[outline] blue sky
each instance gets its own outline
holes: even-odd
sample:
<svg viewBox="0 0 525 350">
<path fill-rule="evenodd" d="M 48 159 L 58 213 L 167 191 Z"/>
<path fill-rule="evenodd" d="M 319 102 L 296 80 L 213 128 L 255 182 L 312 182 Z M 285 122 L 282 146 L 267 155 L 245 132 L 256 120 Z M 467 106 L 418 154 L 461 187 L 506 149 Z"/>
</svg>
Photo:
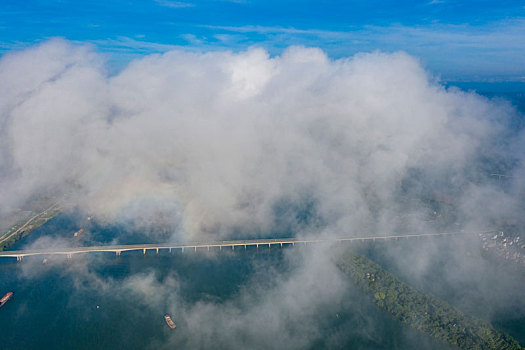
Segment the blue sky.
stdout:
<svg viewBox="0 0 525 350">
<path fill-rule="evenodd" d="M 496 1 L 473 1 L 435 0 L 423 1 L 275 1 L 271 0 L 203 1 L 148 0 L 138 1 L 107 1 L 0 0 L 0 53 L 29 46 L 46 39 L 57 36 L 81 43 L 88 42 L 96 45 L 101 52 L 108 54 L 109 63 L 117 69 L 134 57 L 179 48 L 202 51 L 223 49 L 242 50 L 252 46 L 264 46 L 272 55 L 291 45 L 317 46 L 325 50 L 330 57 L 338 58 L 364 51 L 382 50 L 388 52 L 402 50 L 420 58 L 424 66 L 444 79 L 470 81 L 525 81 L 525 2 L 504 0 Z"/>
</svg>

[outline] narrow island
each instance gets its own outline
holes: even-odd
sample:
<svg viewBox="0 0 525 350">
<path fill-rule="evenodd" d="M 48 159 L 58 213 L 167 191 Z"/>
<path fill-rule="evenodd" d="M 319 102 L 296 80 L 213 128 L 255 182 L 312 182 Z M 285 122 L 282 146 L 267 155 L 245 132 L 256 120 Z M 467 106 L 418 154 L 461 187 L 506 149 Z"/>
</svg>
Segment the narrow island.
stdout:
<svg viewBox="0 0 525 350">
<path fill-rule="evenodd" d="M 338 265 L 344 274 L 349 277 L 351 281 L 365 291 L 377 306 L 389 313 L 396 319 L 417 329 L 434 338 L 462 349 L 522 349 L 518 342 L 509 335 L 497 330 L 488 322 L 467 316 L 446 302 L 434 296 L 420 292 L 401 281 L 377 264 L 365 257 L 351 252 L 347 252 L 338 260 Z"/>
<path fill-rule="evenodd" d="M 26 236 L 32 231 L 37 228 L 41 226 L 51 219 L 56 216 L 60 213 L 60 208 L 58 204 L 53 204 L 45 209 L 33 215 L 29 218 L 15 224 L 4 234 L 0 233 L 0 251 L 7 250 L 17 242 Z"/>
</svg>

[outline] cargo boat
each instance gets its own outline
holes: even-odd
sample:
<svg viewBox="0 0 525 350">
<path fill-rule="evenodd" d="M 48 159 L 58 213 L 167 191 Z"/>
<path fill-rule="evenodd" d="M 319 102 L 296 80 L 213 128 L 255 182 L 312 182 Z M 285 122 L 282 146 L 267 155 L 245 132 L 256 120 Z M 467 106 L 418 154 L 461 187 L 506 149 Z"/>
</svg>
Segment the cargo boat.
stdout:
<svg viewBox="0 0 525 350">
<path fill-rule="evenodd" d="M 175 323 L 174 323 L 169 315 L 165 315 L 164 317 L 166 322 L 171 329 L 175 329 L 176 327 Z"/>
<path fill-rule="evenodd" d="M 9 292 L 0 299 L 0 307 L 2 306 L 12 297 L 13 293 L 14 292 Z"/>
</svg>

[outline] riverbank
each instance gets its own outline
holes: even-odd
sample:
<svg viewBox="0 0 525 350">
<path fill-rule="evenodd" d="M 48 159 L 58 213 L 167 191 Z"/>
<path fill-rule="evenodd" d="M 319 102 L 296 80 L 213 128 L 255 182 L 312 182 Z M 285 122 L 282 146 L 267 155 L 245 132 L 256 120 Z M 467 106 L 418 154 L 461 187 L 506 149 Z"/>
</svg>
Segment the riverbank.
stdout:
<svg viewBox="0 0 525 350">
<path fill-rule="evenodd" d="M 28 235 L 32 231 L 37 228 L 41 226 L 54 217 L 58 215 L 61 211 L 60 206 L 55 203 L 42 211 L 32 216 L 27 220 L 14 224 L 7 232 L 0 237 L 0 251 L 7 250 L 17 242 Z"/>
<path fill-rule="evenodd" d="M 362 255 L 346 252 L 338 262 L 338 266 L 350 279 L 356 285 L 366 292 L 375 304 L 398 320 L 424 333 L 445 343 L 463 348 L 474 349 L 522 349 L 518 342 L 507 334 L 498 331 L 489 323 L 476 318 L 469 317 L 439 298 L 420 292 L 401 281 L 377 264 Z"/>
</svg>

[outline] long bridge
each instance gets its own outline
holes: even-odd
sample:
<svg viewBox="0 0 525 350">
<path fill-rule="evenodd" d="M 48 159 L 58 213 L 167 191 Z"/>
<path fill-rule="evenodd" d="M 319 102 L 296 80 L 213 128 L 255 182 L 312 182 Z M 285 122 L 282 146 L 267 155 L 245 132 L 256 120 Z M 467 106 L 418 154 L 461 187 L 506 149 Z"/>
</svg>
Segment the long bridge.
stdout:
<svg viewBox="0 0 525 350">
<path fill-rule="evenodd" d="M 182 250 L 180 251 L 190 250 L 207 249 L 208 251 L 213 248 L 229 248 L 233 250 L 240 247 L 245 249 L 250 246 L 270 248 L 273 244 L 281 247 L 286 246 L 305 245 L 313 243 L 331 243 L 354 242 L 363 242 L 381 240 L 391 240 L 407 238 L 428 237 L 473 234 L 491 234 L 498 231 L 466 232 L 461 231 L 457 232 L 424 233 L 420 234 L 406 234 L 354 237 L 315 238 L 311 239 L 291 238 L 263 239 L 222 241 L 212 242 L 196 242 L 184 244 L 144 244 L 122 245 L 70 247 L 42 249 L 3 251 L 0 251 L 0 258 L 15 258 L 20 261 L 27 256 L 40 256 L 63 255 L 71 259 L 73 255 L 100 252 L 112 252 L 119 256 L 122 252 L 142 250 L 144 255 L 149 250 L 159 252 L 159 250 Z"/>
</svg>

